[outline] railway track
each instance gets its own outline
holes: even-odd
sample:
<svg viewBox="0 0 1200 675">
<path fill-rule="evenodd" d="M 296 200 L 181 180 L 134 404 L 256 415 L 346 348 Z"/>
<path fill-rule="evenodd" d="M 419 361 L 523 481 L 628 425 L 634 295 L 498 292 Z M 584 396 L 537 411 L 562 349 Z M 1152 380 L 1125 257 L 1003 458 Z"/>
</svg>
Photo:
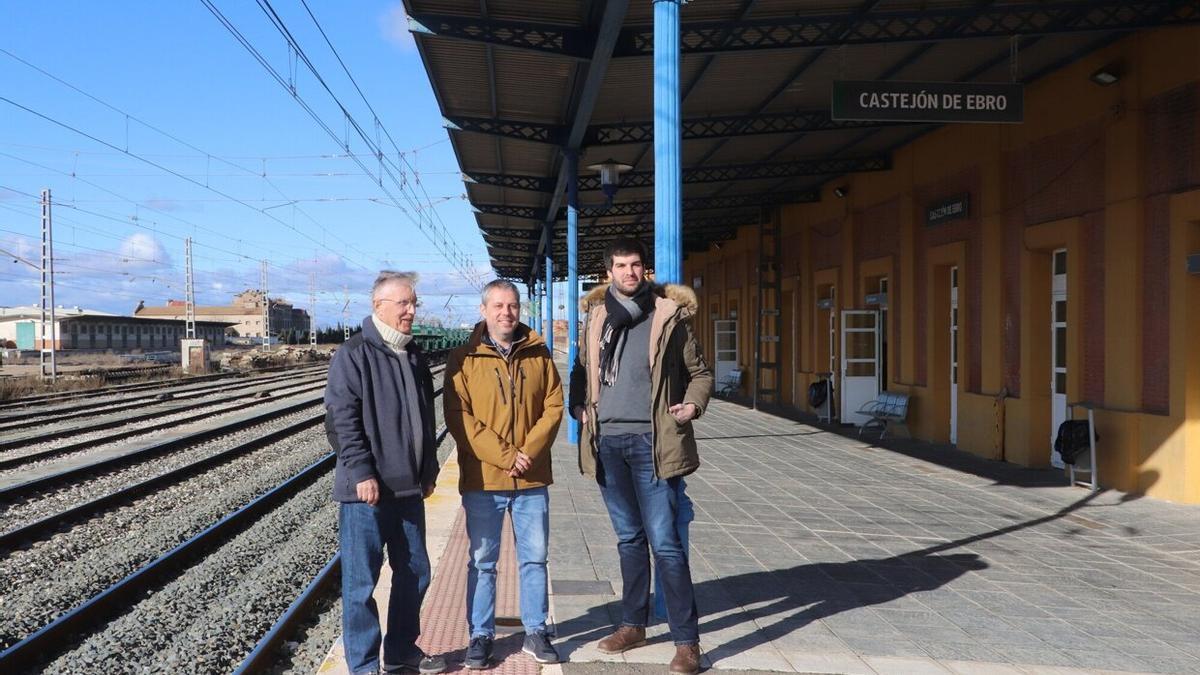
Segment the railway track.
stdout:
<svg viewBox="0 0 1200 675">
<path fill-rule="evenodd" d="M 79 418 L 98 411 L 110 413 L 140 407 L 169 396 L 173 401 L 215 392 L 230 391 L 283 381 L 298 377 L 327 372 L 327 366 L 323 365 L 313 368 L 298 369 L 281 374 L 236 378 L 209 383 L 189 384 L 178 386 L 163 384 L 144 393 L 136 392 L 132 395 L 115 398 L 111 396 L 100 397 L 102 400 L 86 400 L 82 403 L 25 407 L 12 411 L 0 411 L 0 434 L 38 421 L 56 418 Z"/>
<path fill-rule="evenodd" d="M 316 602 L 328 595 L 329 582 L 336 578 L 336 510 L 329 497 L 334 459 L 325 443 L 319 397 L 297 399 L 269 432 L 257 432 L 252 424 L 244 423 L 238 443 L 220 443 L 221 427 L 147 446 L 134 453 L 106 459 L 0 490 L 0 514 L 5 503 L 22 507 L 43 502 L 48 491 L 76 489 L 77 485 L 199 442 L 222 445 L 215 452 L 11 527 L 0 535 L 0 604 L 15 617 L 0 620 L 0 672 L 24 672 L 31 669 L 120 671 L 134 668 L 185 666 L 213 672 L 234 670 L 243 659 L 265 664 Z M 274 487 L 254 488 L 255 474 L 287 473 Z M 53 580 L 35 581 L 22 576 L 54 568 Z M 103 579 L 82 578 L 115 559 Z M 216 643 L 207 638 L 213 631 L 225 636 Z M 220 516 L 201 527 L 196 524 L 213 515 Z M 199 493 L 201 500 L 180 496 Z M 54 585 L 71 587 L 55 593 Z"/>
<path fill-rule="evenodd" d="M 323 390 L 324 378 L 316 381 L 308 381 L 279 388 L 285 390 L 298 389 L 279 395 L 279 389 L 272 395 L 260 397 L 241 395 L 159 411 L 114 422 L 105 422 L 83 428 L 14 440 L 11 446 L 0 443 L 0 449 L 11 450 L 8 455 L 0 457 L 0 471 L 17 469 L 73 453 L 83 452 L 127 439 L 177 427 L 182 423 L 178 416 L 187 412 L 186 423 L 238 413 L 247 409 L 273 403 L 280 400 Z M 89 434 L 98 430 L 131 425 L 147 420 L 159 420 L 151 424 L 134 426 L 98 437 Z M 69 443 L 38 449 L 42 445 L 66 436 L 83 435 L 88 437 Z M 209 408 L 219 406 L 211 410 L 197 411 L 202 408 Z M 315 398 L 315 403 L 320 401 L 319 393 Z M 219 430 L 226 425 L 213 427 Z"/>
<path fill-rule="evenodd" d="M 267 397 L 292 388 L 308 386 L 323 387 L 327 377 L 323 372 L 314 376 L 297 379 L 289 378 L 267 383 L 255 383 L 230 389 L 225 389 L 202 396 L 179 399 L 165 399 L 159 402 L 142 402 L 131 406 L 124 404 L 114 406 L 116 410 L 103 410 L 77 418 L 64 419 L 56 423 L 36 422 L 31 424 L 21 423 L 10 427 L 0 428 L 0 433 L 5 434 L 5 440 L 0 441 L 0 452 L 30 445 L 45 443 L 187 412 L 199 411 L 205 408 L 230 404 L 259 395 Z M 219 410 L 189 415 L 189 419 L 197 419 L 219 413 Z M 125 415 L 109 415 L 110 412 L 130 412 Z M 14 433 L 26 429 L 26 433 Z"/>
<path fill-rule="evenodd" d="M 76 391 L 58 392 L 22 397 L 0 402 L 0 413 L 40 405 L 45 403 L 108 397 L 113 395 L 167 387 L 182 383 L 209 382 L 266 373 L 294 370 L 298 367 L 293 364 L 247 370 L 243 370 L 201 375 L 188 376 L 179 380 L 162 380 L 106 386 L 95 389 Z"/>
</svg>

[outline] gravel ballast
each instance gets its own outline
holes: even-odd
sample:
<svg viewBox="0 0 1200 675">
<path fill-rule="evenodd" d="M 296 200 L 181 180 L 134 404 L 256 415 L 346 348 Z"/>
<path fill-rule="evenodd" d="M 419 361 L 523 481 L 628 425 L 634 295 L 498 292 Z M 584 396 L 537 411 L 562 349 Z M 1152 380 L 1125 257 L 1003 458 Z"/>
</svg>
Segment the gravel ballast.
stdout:
<svg viewBox="0 0 1200 675">
<path fill-rule="evenodd" d="M 331 472 L 263 518 L 159 590 L 142 599 L 126 613 L 46 666 L 48 672 L 142 673 L 147 672 L 209 673 L 228 672 L 235 668 L 337 549 L 336 506 L 329 498 L 333 478 Z"/>
<path fill-rule="evenodd" d="M 25 549 L 14 551 L 0 562 L 0 647 L 7 647 L 142 566 L 283 481 L 330 451 L 320 425 L 224 464 L 205 473 L 87 521 Z M 330 502 L 329 490 L 322 497 Z"/>
</svg>

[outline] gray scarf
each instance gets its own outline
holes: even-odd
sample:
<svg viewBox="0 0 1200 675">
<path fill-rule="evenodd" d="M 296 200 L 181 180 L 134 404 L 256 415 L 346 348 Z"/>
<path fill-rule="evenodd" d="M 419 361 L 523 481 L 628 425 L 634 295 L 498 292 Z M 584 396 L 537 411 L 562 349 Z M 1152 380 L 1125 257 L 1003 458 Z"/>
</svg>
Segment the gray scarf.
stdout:
<svg viewBox="0 0 1200 675">
<path fill-rule="evenodd" d="M 605 299 L 606 316 L 601 335 L 600 372 L 601 382 L 606 386 L 613 386 L 616 382 L 621 355 L 629 328 L 638 323 L 643 317 L 654 309 L 655 296 L 649 283 L 644 281 L 631 297 L 626 297 L 616 289 L 615 284 L 610 284 Z"/>
</svg>

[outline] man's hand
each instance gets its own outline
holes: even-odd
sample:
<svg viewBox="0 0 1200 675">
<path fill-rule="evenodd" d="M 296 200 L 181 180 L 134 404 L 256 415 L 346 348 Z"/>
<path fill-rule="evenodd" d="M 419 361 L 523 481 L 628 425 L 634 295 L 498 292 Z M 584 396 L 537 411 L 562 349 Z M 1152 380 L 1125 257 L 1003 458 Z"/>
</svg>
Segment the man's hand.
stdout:
<svg viewBox="0 0 1200 675">
<path fill-rule="evenodd" d="M 437 484 L 430 484 L 428 485 L 424 485 L 422 489 L 422 494 L 424 499 L 428 499 L 434 492 Z"/>
<path fill-rule="evenodd" d="M 508 476 L 516 478 L 524 474 L 524 472 L 528 470 L 532 463 L 531 458 L 523 452 L 519 451 L 518 452 L 512 468 L 508 472 Z"/>
<path fill-rule="evenodd" d="M 677 404 L 669 407 L 668 411 L 675 419 L 678 424 L 684 424 L 695 418 L 698 412 L 697 406 L 693 403 L 687 403 Z"/>
<path fill-rule="evenodd" d="M 356 490 L 359 499 L 371 506 L 375 506 L 379 501 L 380 497 L 380 493 L 378 481 L 374 478 L 370 478 L 356 484 Z"/>
<path fill-rule="evenodd" d="M 579 423 L 587 425 L 588 416 L 587 411 L 585 407 L 581 405 L 574 407 L 575 417 L 581 422 Z"/>
</svg>

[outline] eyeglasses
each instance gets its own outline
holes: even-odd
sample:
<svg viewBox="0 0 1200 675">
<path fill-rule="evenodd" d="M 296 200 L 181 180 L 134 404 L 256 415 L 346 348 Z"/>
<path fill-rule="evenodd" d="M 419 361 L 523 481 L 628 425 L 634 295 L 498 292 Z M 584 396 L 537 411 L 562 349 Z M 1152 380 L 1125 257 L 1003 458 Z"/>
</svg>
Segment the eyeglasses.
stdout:
<svg viewBox="0 0 1200 675">
<path fill-rule="evenodd" d="M 391 302 L 399 305 L 402 310 L 422 308 L 422 304 L 420 301 L 400 300 L 394 300 L 386 298 L 377 298 L 377 301 L 382 301 Z"/>
</svg>

